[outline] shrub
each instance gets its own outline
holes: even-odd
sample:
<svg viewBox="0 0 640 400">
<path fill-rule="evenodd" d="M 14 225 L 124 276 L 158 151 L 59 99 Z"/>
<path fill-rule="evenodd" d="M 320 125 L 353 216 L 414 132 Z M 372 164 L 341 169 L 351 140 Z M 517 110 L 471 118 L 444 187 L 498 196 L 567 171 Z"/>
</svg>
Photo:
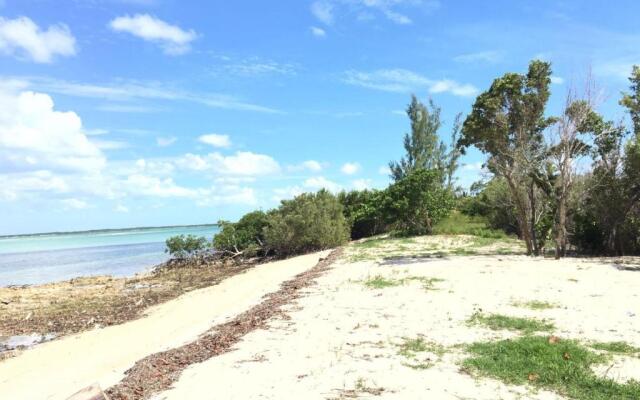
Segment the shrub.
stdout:
<svg viewBox="0 0 640 400">
<path fill-rule="evenodd" d="M 324 189 L 314 194 L 306 193 L 298 196 L 291 200 L 283 200 L 279 208 L 270 212 L 268 216 L 269 221 L 264 233 L 265 243 L 268 249 L 273 250 L 278 256 L 286 256 L 334 247 L 345 243 L 349 237 L 349 227 L 343 213 L 343 207 L 335 196 Z"/>
<path fill-rule="evenodd" d="M 244 256 L 251 257 L 259 255 L 263 252 L 264 240 L 264 230 L 268 223 L 268 215 L 262 211 L 254 211 L 243 216 L 237 223 L 233 223 L 226 221 L 219 221 L 218 223 L 221 227 L 221 231 L 214 236 L 213 241 L 213 245 L 216 251 L 232 253 L 236 255 L 242 254 Z"/>
<path fill-rule="evenodd" d="M 436 234 L 463 235 L 472 235 L 484 238 L 499 239 L 507 237 L 506 233 L 501 230 L 493 229 L 488 226 L 486 218 L 479 216 L 472 216 L 466 215 L 456 210 L 455 210 L 449 215 L 434 226 L 433 231 Z"/>
<path fill-rule="evenodd" d="M 198 237 L 194 235 L 179 235 L 168 238 L 165 242 L 166 246 L 165 252 L 170 254 L 173 258 L 180 259 L 188 259 L 196 257 L 210 248 L 208 241 L 203 237 Z"/>
<path fill-rule="evenodd" d="M 441 173 L 436 170 L 419 169 L 412 172 L 405 177 L 388 187 L 384 192 L 381 200 L 384 219 L 400 233 L 410 235 L 419 235 L 432 233 L 433 225 L 448 215 L 454 204 L 452 193 L 443 187 Z"/>
<path fill-rule="evenodd" d="M 475 183 L 472 187 L 477 187 L 477 192 L 475 196 L 464 197 L 458 200 L 458 209 L 464 214 L 471 216 L 480 216 L 485 217 L 491 228 L 502 230 L 510 234 L 514 234 L 518 233 L 518 228 L 515 207 L 512 202 L 510 193 L 505 180 L 500 178 L 494 178 L 485 184 L 481 184 Z"/>
<path fill-rule="evenodd" d="M 348 192 L 342 192 L 338 194 L 338 199 L 342 205 L 345 217 L 351 229 L 351 239 L 358 239 L 377 235 L 386 232 L 388 226 L 383 220 L 380 208 L 381 198 L 384 193 L 374 190 L 365 190 L 359 191 L 355 190 Z"/>
</svg>

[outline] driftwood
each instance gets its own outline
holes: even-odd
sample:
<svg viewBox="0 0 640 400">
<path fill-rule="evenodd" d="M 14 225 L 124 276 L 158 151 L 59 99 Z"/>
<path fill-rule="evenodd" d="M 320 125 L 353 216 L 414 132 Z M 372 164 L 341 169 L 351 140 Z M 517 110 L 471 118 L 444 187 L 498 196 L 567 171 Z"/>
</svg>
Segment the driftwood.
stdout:
<svg viewBox="0 0 640 400">
<path fill-rule="evenodd" d="M 110 400 L 103 392 L 98 384 L 94 384 L 81 390 L 70 397 L 66 400 Z"/>
</svg>

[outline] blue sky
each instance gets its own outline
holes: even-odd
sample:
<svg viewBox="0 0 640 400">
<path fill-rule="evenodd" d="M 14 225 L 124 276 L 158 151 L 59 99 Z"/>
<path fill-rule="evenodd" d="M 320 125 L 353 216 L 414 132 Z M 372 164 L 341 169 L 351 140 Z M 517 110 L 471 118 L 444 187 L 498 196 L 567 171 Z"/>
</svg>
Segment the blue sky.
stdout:
<svg viewBox="0 0 640 400">
<path fill-rule="evenodd" d="M 553 62 L 554 81 L 549 113 L 558 112 L 568 88 L 591 72 L 606 96 L 600 109 L 611 119 L 625 116 L 616 104 L 632 65 L 640 62 L 640 33 L 637 28 L 638 1 L 439 1 L 431 0 L 205 1 L 151 0 L 0 0 L 0 234 L 139 226 L 206 223 L 235 218 L 254 208 L 268 209 L 298 193 L 323 187 L 333 190 L 387 186 L 386 164 L 402 155 L 402 137 L 409 125 L 403 112 L 412 92 L 425 100 L 431 97 L 442 107 L 445 126 L 441 133 L 446 141 L 454 114 L 469 111 L 475 96 L 504 72 L 524 72 L 530 59 L 539 58 Z M 466 187 L 481 176 L 482 155 L 471 150 L 459 172 L 459 184 Z"/>
</svg>

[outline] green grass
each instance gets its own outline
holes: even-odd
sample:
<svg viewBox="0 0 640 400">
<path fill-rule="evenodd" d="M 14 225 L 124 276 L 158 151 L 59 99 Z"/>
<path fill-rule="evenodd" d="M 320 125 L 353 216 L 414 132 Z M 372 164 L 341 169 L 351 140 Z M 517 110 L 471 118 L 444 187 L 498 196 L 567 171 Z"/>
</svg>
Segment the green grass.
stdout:
<svg viewBox="0 0 640 400">
<path fill-rule="evenodd" d="M 530 334 L 535 332 L 550 331 L 555 328 L 553 324 L 533 319 L 505 316 L 506 315 L 494 314 L 484 315 L 480 313 L 475 313 L 466 321 L 472 325 L 481 325 L 493 330 L 505 330 L 518 331 L 526 334 Z"/>
<path fill-rule="evenodd" d="M 515 385 L 530 384 L 573 399 L 586 400 L 606 400 L 610 399 L 623 400 L 640 399 L 640 383 L 633 381 L 623 384 L 596 376 L 591 369 L 592 365 L 607 362 L 607 357 L 592 352 L 575 341 L 563 340 L 552 344 L 547 337 L 535 336 L 525 336 L 517 339 L 494 342 L 474 343 L 466 349 L 472 356 L 463 362 L 463 367 L 480 375 L 496 378 L 506 383 Z"/>
<path fill-rule="evenodd" d="M 376 289 L 382 289 L 384 288 L 398 286 L 402 284 L 402 282 L 398 280 L 389 279 L 384 277 L 380 275 L 375 275 L 377 276 L 367 279 L 363 284 L 369 288 Z"/>
<path fill-rule="evenodd" d="M 434 354 L 439 360 L 446 352 L 445 347 L 436 343 L 426 341 L 422 338 L 419 337 L 414 339 L 404 338 L 402 343 L 398 345 L 399 348 L 398 353 L 411 361 L 403 364 L 413 369 L 426 369 L 433 366 L 433 360 L 429 359 L 425 360 L 419 360 L 418 354 L 426 352 Z"/>
<path fill-rule="evenodd" d="M 534 310 L 541 310 L 557 308 L 558 307 L 556 304 L 544 301 L 543 301 L 531 300 L 533 301 L 519 302 L 515 302 L 511 304 L 516 307 L 528 308 Z"/>
<path fill-rule="evenodd" d="M 506 233 L 500 230 L 493 229 L 489 227 L 485 219 L 480 217 L 471 217 L 454 210 L 448 217 L 440 221 L 434 226 L 433 233 L 436 234 L 459 235 L 463 234 L 476 236 L 484 238 L 499 239 L 507 238 Z"/>
<path fill-rule="evenodd" d="M 618 354 L 633 355 L 640 353 L 640 348 L 632 346 L 625 342 L 617 341 L 619 342 L 598 342 L 590 344 L 589 347 L 596 349 Z"/>
<path fill-rule="evenodd" d="M 380 275 L 378 275 L 369 278 L 363 282 L 366 287 L 373 289 L 383 289 L 385 288 L 399 286 L 407 284 L 408 282 L 415 281 L 422 283 L 423 289 L 428 290 L 434 290 L 434 283 L 444 281 L 438 278 L 432 278 L 416 276 L 411 276 L 399 279 L 393 279 L 384 277 Z"/>
</svg>

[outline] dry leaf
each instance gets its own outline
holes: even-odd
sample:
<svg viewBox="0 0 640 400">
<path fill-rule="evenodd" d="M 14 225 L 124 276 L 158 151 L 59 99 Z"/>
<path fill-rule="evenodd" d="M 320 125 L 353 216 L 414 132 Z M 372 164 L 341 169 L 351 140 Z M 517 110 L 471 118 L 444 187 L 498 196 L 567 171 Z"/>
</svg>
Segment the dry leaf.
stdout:
<svg viewBox="0 0 640 400">
<path fill-rule="evenodd" d="M 530 373 L 528 376 L 528 380 L 532 382 L 533 382 L 539 379 L 539 375 L 534 373 Z"/>
<path fill-rule="evenodd" d="M 550 336 L 548 339 L 548 343 L 551 344 L 556 344 L 560 342 L 560 338 L 556 336 Z"/>
<path fill-rule="evenodd" d="M 563 359 L 565 360 L 569 360 L 571 357 L 569 353 L 567 352 L 566 351 L 563 355 Z"/>
</svg>

